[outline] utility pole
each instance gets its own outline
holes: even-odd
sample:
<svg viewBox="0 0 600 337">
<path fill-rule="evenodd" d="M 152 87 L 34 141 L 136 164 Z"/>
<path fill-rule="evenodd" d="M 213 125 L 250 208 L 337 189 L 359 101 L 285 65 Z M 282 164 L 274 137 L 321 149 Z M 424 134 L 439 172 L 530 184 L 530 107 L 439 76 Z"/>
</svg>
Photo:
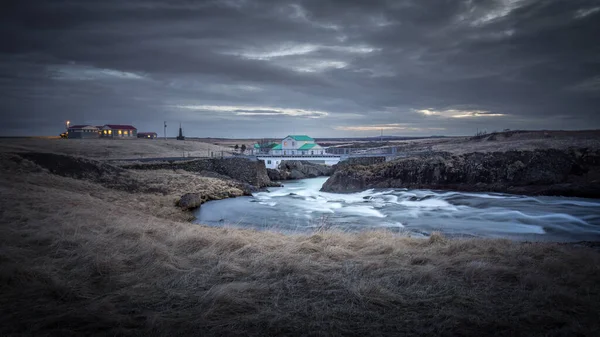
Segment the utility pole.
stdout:
<svg viewBox="0 0 600 337">
<path fill-rule="evenodd" d="M 164 121 L 164 137 L 165 141 L 167 139 L 166 134 L 167 123 L 168 122 Z"/>
</svg>

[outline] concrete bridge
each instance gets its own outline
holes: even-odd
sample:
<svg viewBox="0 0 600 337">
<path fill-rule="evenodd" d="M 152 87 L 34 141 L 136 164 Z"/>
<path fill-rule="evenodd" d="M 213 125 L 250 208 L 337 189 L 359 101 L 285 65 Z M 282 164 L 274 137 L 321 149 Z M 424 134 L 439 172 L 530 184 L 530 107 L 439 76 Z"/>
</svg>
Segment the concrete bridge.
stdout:
<svg viewBox="0 0 600 337">
<path fill-rule="evenodd" d="M 308 161 L 316 163 L 324 164 L 329 166 L 334 165 L 338 163 L 344 159 L 339 155 L 328 154 L 320 155 L 266 155 L 256 154 L 256 159 L 264 161 L 267 168 L 276 169 L 282 161 Z"/>
</svg>

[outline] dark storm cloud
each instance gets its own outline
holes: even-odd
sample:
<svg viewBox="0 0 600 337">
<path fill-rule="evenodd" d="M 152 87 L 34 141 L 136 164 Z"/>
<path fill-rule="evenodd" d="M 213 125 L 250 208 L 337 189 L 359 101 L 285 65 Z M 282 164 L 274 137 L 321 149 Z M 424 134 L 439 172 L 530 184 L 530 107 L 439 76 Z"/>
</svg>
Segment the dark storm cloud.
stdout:
<svg viewBox="0 0 600 337">
<path fill-rule="evenodd" d="M 390 134 L 472 134 L 476 129 L 529 128 L 600 128 L 600 45 L 596 34 L 600 29 L 600 3 L 593 0 L 462 0 L 353 1 L 331 0 L 278 1 L 229 0 L 225 1 L 169 1 L 147 0 L 121 1 L 12 1 L 0 13 L 0 85 L 3 115 L 9 116 L 0 128 L 3 134 L 56 134 L 66 118 L 79 123 L 135 123 L 140 129 L 160 129 L 163 120 L 183 121 L 190 135 L 236 137 L 279 136 L 293 132 L 309 133 L 315 136 L 366 135 L 381 129 Z"/>
</svg>

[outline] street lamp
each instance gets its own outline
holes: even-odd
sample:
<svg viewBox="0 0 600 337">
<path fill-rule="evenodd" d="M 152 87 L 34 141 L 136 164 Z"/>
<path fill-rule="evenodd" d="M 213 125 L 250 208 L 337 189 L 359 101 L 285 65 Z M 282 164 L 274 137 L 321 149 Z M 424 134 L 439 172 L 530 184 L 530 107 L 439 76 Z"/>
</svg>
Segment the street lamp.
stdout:
<svg viewBox="0 0 600 337">
<path fill-rule="evenodd" d="M 70 121 L 66 121 L 66 126 L 68 130 L 70 123 Z"/>
</svg>

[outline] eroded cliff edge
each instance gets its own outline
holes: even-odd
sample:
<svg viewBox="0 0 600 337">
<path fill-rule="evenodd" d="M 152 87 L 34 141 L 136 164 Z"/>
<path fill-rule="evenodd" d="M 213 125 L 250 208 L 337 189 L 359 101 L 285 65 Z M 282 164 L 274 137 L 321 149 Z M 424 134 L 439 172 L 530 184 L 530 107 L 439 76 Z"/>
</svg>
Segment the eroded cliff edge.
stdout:
<svg viewBox="0 0 600 337">
<path fill-rule="evenodd" d="M 128 169 L 147 170 L 167 169 L 176 170 L 180 169 L 191 172 L 212 172 L 252 185 L 252 187 L 258 188 L 274 186 L 279 186 L 275 184 L 269 179 L 265 165 L 263 161 L 251 160 L 243 158 L 207 158 L 205 159 L 198 159 L 182 162 L 152 163 L 125 165 L 123 167 Z"/>
<path fill-rule="evenodd" d="M 323 186 L 322 190 L 329 192 L 352 192 L 372 188 L 410 188 L 454 190 L 484 192 L 482 191 L 535 195 L 555 195 L 600 198 L 600 151 L 579 148 L 566 150 L 546 149 L 542 150 L 494 152 L 482 153 L 478 152 L 456 155 L 448 153 L 438 153 L 432 156 L 410 157 L 373 165 L 349 165 L 338 168 Z"/>
</svg>

